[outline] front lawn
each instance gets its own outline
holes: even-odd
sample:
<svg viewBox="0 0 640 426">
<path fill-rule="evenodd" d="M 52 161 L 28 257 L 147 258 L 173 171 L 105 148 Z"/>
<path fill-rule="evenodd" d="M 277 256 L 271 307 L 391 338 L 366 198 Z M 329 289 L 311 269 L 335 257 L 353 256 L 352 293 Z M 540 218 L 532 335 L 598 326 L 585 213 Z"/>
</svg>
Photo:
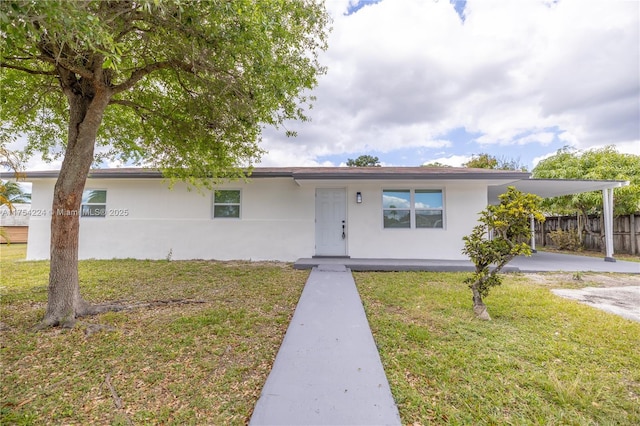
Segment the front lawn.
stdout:
<svg viewBox="0 0 640 426">
<path fill-rule="evenodd" d="M 81 289 L 88 300 L 96 302 L 117 300 L 129 303 L 177 300 L 187 302 L 151 306 L 89 318 L 72 330 L 29 331 L 44 314 L 47 294 L 48 262 L 16 261 L 24 256 L 3 246 L 0 252 L 0 334 L 0 424 L 244 424 L 250 417 L 308 275 L 285 264 L 193 261 L 186 262 L 120 260 L 80 262 Z M 473 318 L 469 291 L 462 282 L 463 273 L 355 273 L 356 279 L 404 424 L 640 424 L 640 324 L 552 295 L 548 285 L 512 275 L 486 299 L 493 321 L 484 323 Z M 91 333 L 93 324 L 109 325 L 115 330 Z M 580 280 L 558 284 L 576 286 Z"/>
<path fill-rule="evenodd" d="M 24 260 L 26 256 L 26 252 L 27 244 L 15 244 L 0 244 L 0 262 L 7 261 Z"/>
<path fill-rule="evenodd" d="M 43 317 L 47 294 L 48 262 L 18 262 L 5 259 L 0 262 L 2 283 L 0 327 L 2 335 L 0 353 L 0 424 L 176 424 L 245 424 L 251 413 L 274 360 L 308 273 L 293 270 L 290 265 L 212 262 L 181 262 L 124 260 L 80 262 L 81 289 L 88 300 L 96 302 L 111 300 L 142 302 L 182 299 L 189 303 L 160 305 L 123 312 L 109 313 L 90 318 L 72 330 L 29 331 Z M 91 324 L 111 325 L 115 330 L 91 333 Z M 3 246 L 1 256 L 10 255 L 10 251 Z"/>
<path fill-rule="evenodd" d="M 640 425 L 640 324 L 553 295 L 547 286 L 537 285 L 520 276 L 508 275 L 502 287 L 494 289 L 486 300 L 493 322 L 476 321 L 471 310 L 471 292 L 462 282 L 463 274 L 445 273 L 358 273 L 354 275 L 404 424 L 515 424 Z"/>
</svg>

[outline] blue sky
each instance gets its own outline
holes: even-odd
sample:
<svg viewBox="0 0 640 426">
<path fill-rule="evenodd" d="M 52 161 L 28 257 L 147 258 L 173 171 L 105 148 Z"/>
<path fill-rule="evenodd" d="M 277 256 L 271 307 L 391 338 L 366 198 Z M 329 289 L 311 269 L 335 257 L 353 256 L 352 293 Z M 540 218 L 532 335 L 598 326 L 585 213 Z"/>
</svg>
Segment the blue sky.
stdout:
<svg viewBox="0 0 640 426">
<path fill-rule="evenodd" d="M 613 144 L 621 151 L 640 155 L 640 2 L 595 0 L 466 0 L 326 0 L 334 21 L 328 49 L 320 58 L 329 69 L 314 91 L 317 101 L 310 113 L 311 123 L 288 123 L 287 128 L 298 132 L 298 138 L 288 139 L 270 129 L 264 133 L 264 146 L 269 151 L 260 165 L 267 166 L 344 165 L 347 159 L 365 154 L 377 156 L 383 165 L 410 166 L 436 161 L 455 166 L 461 165 L 474 154 L 487 153 L 501 158 L 514 159 L 531 170 L 539 160 L 568 145 L 582 150 Z"/>
</svg>

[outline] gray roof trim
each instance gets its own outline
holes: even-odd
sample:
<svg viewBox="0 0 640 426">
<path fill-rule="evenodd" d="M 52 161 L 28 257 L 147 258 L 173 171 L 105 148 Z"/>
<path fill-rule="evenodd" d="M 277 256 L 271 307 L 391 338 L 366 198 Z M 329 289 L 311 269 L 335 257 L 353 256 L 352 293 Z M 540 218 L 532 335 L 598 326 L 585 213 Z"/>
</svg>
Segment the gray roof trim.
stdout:
<svg viewBox="0 0 640 426">
<path fill-rule="evenodd" d="M 99 179 L 160 179 L 165 178 L 161 171 L 154 169 L 132 168 L 114 168 L 110 169 L 94 169 L 89 172 L 88 178 Z M 288 169 L 284 169 L 278 170 L 277 169 L 255 169 L 249 177 L 292 177 L 292 172 Z M 45 179 L 49 178 L 53 179 L 57 178 L 59 174 L 59 170 L 52 170 L 48 171 L 29 171 L 23 174 L 27 179 Z M 12 179 L 15 177 L 14 173 L 2 172 L 0 177 L 6 179 Z"/>
<path fill-rule="evenodd" d="M 399 167 L 267 167 L 258 167 L 253 169 L 250 178 L 261 178 L 290 177 L 296 180 L 420 180 L 464 179 L 469 180 L 480 179 L 497 180 L 511 179 L 515 180 L 528 179 L 531 174 L 524 172 L 481 169 L 457 168 Z M 154 179 L 163 178 L 162 172 L 156 169 L 132 168 L 115 168 L 111 169 L 94 169 L 89 172 L 89 178 L 100 179 Z M 54 170 L 50 171 L 36 171 L 26 172 L 26 179 L 57 178 L 59 171 Z M 13 173 L 0 173 L 1 178 L 13 178 Z"/>
<path fill-rule="evenodd" d="M 475 169 L 453 170 L 446 172 L 430 170 L 415 170 L 415 168 L 392 168 L 388 170 L 384 168 L 378 168 L 378 170 L 370 170 L 358 173 L 347 170 L 333 170 L 325 172 L 319 172 L 315 170 L 309 171 L 302 169 L 293 173 L 293 178 L 297 180 L 445 180 L 505 180 L 515 180 L 528 179 L 530 175 L 524 172 L 496 173 L 479 172 Z"/>
<path fill-rule="evenodd" d="M 351 179 L 362 180 L 413 180 L 472 179 L 528 179 L 531 174 L 524 172 L 495 170 L 446 167 L 308 167 L 295 169 L 293 176 L 295 180 L 347 180 Z"/>
</svg>

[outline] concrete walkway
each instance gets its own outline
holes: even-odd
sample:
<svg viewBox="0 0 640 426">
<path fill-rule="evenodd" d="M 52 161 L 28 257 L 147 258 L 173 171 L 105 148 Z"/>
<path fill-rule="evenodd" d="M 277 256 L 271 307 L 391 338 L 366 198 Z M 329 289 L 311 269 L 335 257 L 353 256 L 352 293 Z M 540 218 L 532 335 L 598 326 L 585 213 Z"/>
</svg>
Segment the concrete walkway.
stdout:
<svg viewBox="0 0 640 426">
<path fill-rule="evenodd" d="M 400 425 L 401 421 L 358 293 L 350 270 L 343 265 L 320 265 L 313 269 L 306 284 L 280 349 L 250 421 L 250 425 Z"/>
</svg>

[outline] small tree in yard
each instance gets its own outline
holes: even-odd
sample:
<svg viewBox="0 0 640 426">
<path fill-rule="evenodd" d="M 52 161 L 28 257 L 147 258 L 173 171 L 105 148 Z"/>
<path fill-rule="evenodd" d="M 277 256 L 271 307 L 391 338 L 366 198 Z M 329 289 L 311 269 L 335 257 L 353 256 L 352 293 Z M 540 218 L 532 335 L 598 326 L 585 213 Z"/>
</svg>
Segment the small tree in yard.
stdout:
<svg viewBox="0 0 640 426">
<path fill-rule="evenodd" d="M 488 294 L 491 287 L 501 284 L 502 279 L 499 274 L 505 265 L 518 255 L 531 255 L 531 250 L 527 242 L 530 235 L 530 220 L 531 216 L 540 221 L 544 221 L 544 217 L 539 209 L 540 197 L 532 194 L 525 194 L 510 186 L 506 193 L 499 196 L 500 201 L 499 205 L 490 205 L 480 213 L 479 224 L 475 226 L 471 234 L 462 238 L 465 244 L 462 252 L 470 257 L 475 266 L 475 272 L 465 280 L 473 293 L 473 311 L 479 319 L 491 320 L 483 300 Z"/>
</svg>

